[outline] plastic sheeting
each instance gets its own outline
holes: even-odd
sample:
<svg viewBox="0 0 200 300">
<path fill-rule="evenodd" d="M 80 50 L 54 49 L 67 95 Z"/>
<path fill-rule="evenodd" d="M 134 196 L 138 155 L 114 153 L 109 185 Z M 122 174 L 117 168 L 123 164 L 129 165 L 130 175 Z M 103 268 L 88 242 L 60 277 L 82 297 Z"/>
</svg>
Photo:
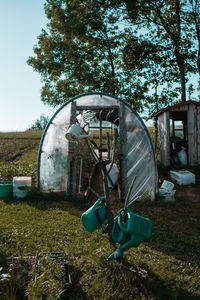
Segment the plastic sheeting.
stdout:
<svg viewBox="0 0 200 300">
<path fill-rule="evenodd" d="M 104 109 L 109 110 L 109 107 L 118 107 L 119 111 L 119 124 L 118 129 L 120 133 L 120 152 L 122 160 L 121 169 L 121 174 L 122 188 L 124 191 L 124 197 L 126 198 L 128 192 L 127 187 L 130 186 L 135 175 L 136 177 L 128 202 L 129 206 L 135 199 L 147 197 L 155 200 L 157 181 L 157 174 L 156 161 L 151 139 L 144 123 L 135 111 L 133 111 L 129 105 L 112 96 L 98 93 L 85 94 L 72 99 L 65 103 L 55 114 L 50 121 L 45 131 L 41 140 L 38 161 L 38 187 L 41 192 L 67 192 L 70 168 L 69 146 L 69 142 L 65 137 L 68 128 L 72 122 L 72 103 L 82 107 L 86 111 L 92 107 L 98 109 Z"/>
</svg>

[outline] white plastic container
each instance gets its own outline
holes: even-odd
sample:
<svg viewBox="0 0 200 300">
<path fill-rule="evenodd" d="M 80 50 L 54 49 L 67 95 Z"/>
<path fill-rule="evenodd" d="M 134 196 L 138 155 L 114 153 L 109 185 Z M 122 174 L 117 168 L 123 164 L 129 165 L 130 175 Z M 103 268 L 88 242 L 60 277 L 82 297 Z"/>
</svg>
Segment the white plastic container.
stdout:
<svg viewBox="0 0 200 300">
<path fill-rule="evenodd" d="M 176 191 L 177 190 L 173 190 L 174 186 L 174 184 L 166 180 L 164 180 L 162 184 L 160 189 L 159 190 L 159 195 L 165 197 L 165 202 L 174 202 L 175 200 L 174 196 Z"/>
<path fill-rule="evenodd" d="M 164 180 L 160 188 L 160 192 L 162 193 L 163 192 L 165 194 L 169 193 L 173 190 L 174 186 L 175 185 L 171 182 L 166 180 Z"/>
<path fill-rule="evenodd" d="M 28 194 L 30 192 L 31 186 L 31 177 L 27 177 L 21 176 L 23 177 L 14 177 L 13 180 L 13 197 L 18 198 L 25 198 Z"/>
<path fill-rule="evenodd" d="M 181 151 L 179 152 L 178 153 L 178 157 L 181 164 L 185 166 L 186 164 L 187 166 L 187 157 L 186 148 L 185 147 L 181 147 Z"/>
<path fill-rule="evenodd" d="M 170 171 L 170 178 L 174 179 L 179 185 L 184 185 L 195 184 L 195 175 L 192 173 L 186 170 L 181 170 L 177 171 Z"/>
</svg>

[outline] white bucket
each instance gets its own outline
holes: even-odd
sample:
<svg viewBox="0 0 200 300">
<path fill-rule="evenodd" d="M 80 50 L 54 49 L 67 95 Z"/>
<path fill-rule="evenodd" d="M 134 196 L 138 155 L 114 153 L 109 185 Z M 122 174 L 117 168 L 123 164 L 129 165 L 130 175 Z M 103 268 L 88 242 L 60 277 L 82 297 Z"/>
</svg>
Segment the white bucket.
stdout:
<svg viewBox="0 0 200 300">
<path fill-rule="evenodd" d="M 28 194 L 30 192 L 31 186 L 31 177 L 26 177 L 22 176 L 24 177 L 14 177 L 13 180 L 13 197 L 20 198 L 25 198 Z"/>
</svg>

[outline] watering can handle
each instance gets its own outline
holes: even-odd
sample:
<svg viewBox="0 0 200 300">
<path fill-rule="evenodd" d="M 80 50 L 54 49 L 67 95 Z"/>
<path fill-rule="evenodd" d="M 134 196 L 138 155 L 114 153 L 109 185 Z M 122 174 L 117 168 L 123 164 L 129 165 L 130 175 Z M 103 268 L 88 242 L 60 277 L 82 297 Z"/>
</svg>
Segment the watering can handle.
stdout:
<svg viewBox="0 0 200 300">
<path fill-rule="evenodd" d="M 103 231 L 104 229 L 99 215 L 99 210 L 101 206 L 102 206 L 104 201 L 100 201 L 102 202 L 95 208 L 95 214 L 99 223 L 100 226 Z"/>
</svg>

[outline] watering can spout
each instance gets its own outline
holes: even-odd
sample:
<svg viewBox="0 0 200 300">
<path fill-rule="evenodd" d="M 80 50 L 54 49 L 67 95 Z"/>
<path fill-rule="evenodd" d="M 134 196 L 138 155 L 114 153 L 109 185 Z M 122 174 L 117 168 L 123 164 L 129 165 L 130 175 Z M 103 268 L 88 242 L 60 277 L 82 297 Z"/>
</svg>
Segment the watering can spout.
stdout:
<svg viewBox="0 0 200 300">
<path fill-rule="evenodd" d="M 120 261 L 122 260 L 124 256 L 123 251 L 124 251 L 121 247 L 116 250 L 108 257 L 107 261 L 109 261 L 113 259 L 117 259 L 115 260 Z"/>
</svg>

